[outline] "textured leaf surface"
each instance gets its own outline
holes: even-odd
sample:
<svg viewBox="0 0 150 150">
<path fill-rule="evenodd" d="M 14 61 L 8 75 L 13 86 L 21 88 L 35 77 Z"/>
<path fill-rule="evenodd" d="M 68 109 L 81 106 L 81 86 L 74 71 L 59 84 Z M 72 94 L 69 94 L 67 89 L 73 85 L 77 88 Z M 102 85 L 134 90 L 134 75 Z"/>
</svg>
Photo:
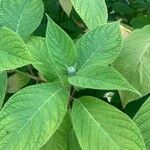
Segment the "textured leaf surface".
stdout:
<svg viewBox="0 0 150 150">
<path fill-rule="evenodd" d="M 104 64 L 106 65 L 111 63 L 116 59 L 120 52 L 122 45 L 122 39 L 121 34 L 120 27 L 118 22 L 114 22 L 116 23 L 112 23 L 101 26 L 98 27 L 82 36 L 79 40 L 76 45 L 77 53 L 77 68 L 78 70 L 84 67 L 89 64 L 97 63 Z"/>
<path fill-rule="evenodd" d="M 86 67 L 78 72 L 75 76 L 69 78 L 69 80 L 70 84 L 71 84 L 78 87 L 85 88 L 97 89 L 106 90 L 128 90 L 133 92 L 138 93 L 126 80 L 120 73 L 113 68 L 108 66 L 102 66 L 98 64 L 93 64 L 93 65 Z"/>
<path fill-rule="evenodd" d="M 74 128 L 72 128 L 69 133 L 68 140 L 68 149 L 66 150 L 81 150 L 81 148 L 79 144 L 78 140 L 73 129 Z"/>
<path fill-rule="evenodd" d="M 28 87 L 20 91 L 10 98 L 9 101 L 4 107 L 0 113 L 0 149 L 19 150 L 24 150 L 22 149 L 29 150 L 35 150 L 40 149 L 42 145 L 46 143 L 48 139 L 52 136 L 62 122 L 64 117 L 67 110 L 67 101 L 68 95 L 69 93 L 62 87 L 58 85 L 52 84 L 40 84 L 34 86 Z"/>
<path fill-rule="evenodd" d="M 106 5 L 105 0 L 72 0 L 72 3 L 75 9 L 80 16 L 83 20 L 89 29 L 92 29 L 98 26 L 98 25 L 105 24 L 107 21 L 108 16 L 107 9 Z"/>
<path fill-rule="evenodd" d="M 72 5 L 71 0 L 59 0 L 59 1 L 61 5 L 61 6 L 68 16 L 70 16 L 71 11 L 72 9 Z"/>
<path fill-rule="evenodd" d="M 137 113 L 134 118 L 135 123 L 136 123 L 139 128 L 144 139 L 145 144 L 147 149 L 148 150 L 150 149 L 150 97 L 143 105 Z"/>
<path fill-rule="evenodd" d="M 49 51 L 50 56 L 54 65 L 57 69 L 58 70 L 63 73 L 67 73 L 69 67 L 71 66 L 75 66 L 76 62 L 76 53 L 74 44 L 70 37 L 57 25 L 54 23 L 52 19 L 48 17 L 48 23 L 46 37 L 46 41 L 47 47 Z"/>
<path fill-rule="evenodd" d="M 41 150 L 67 150 L 68 140 L 68 135 L 72 126 L 69 113 L 67 113 L 62 123 L 54 134 L 49 140 L 42 148 Z"/>
<path fill-rule="evenodd" d="M 81 100 L 76 100 L 74 104 L 72 114 L 72 118 L 74 129 L 82 149 L 83 150 L 94 150 L 92 149 L 99 150 L 131 150 L 135 149 L 138 150 L 146 150 L 145 147 L 142 136 L 141 135 L 139 130 L 135 124 L 130 118 L 114 107 L 98 99 L 90 97 L 83 97 L 79 99 Z"/>
<path fill-rule="evenodd" d="M 0 73 L 0 109 L 1 109 L 5 95 L 7 87 L 7 75 L 4 71 L 3 73 Z"/>
<path fill-rule="evenodd" d="M 150 91 L 150 35 L 150 25 L 147 26 L 142 29 L 136 30 L 135 30 L 129 35 L 125 42 L 123 46 L 122 52 L 114 63 L 115 68 L 127 79 L 130 84 L 134 87 L 143 95 L 145 95 L 149 93 Z M 126 104 L 130 101 L 137 99 L 139 96 L 129 92 L 121 92 L 121 95 L 123 103 Z"/>
<path fill-rule="evenodd" d="M 32 33 L 38 26 L 40 23 L 43 16 L 44 9 L 43 6 L 42 0 L 1 0 L 0 3 L 0 26 L 5 26 L 11 29 L 25 39 L 29 37 Z"/>
<path fill-rule="evenodd" d="M 31 37 L 28 43 L 27 44 L 29 50 L 32 56 L 36 61 L 37 59 L 37 63 L 35 63 L 33 64 L 36 69 L 43 74 L 46 79 L 50 81 L 53 81 L 58 75 L 61 79 L 61 75 L 57 74 L 53 65 L 51 61 L 51 60 L 46 44 L 46 40 L 44 38 L 40 37 Z"/>
<path fill-rule="evenodd" d="M 7 93 L 15 93 L 25 86 L 26 84 L 27 86 L 27 84 L 30 80 L 31 79 L 27 77 L 19 74 L 17 73 L 14 74 L 8 78 L 8 84 Z"/>
<path fill-rule="evenodd" d="M 2 72 L 6 70 L 14 69 L 31 63 L 32 61 L 32 59 L 28 50 L 25 44 L 19 36 L 14 32 L 6 28 L 1 28 L 0 31 L 0 50 L 0 72 Z"/>
</svg>

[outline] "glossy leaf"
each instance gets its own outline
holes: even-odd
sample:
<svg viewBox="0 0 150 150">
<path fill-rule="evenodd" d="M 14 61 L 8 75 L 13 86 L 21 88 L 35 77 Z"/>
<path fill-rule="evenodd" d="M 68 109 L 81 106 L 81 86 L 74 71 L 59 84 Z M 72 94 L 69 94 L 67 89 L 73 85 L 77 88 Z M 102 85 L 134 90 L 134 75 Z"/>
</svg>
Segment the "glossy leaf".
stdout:
<svg viewBox="0 0 150 150">
<path fill-rule="evenodd" d="M 4 73 L 0 73 L 0 109 L 1 109 L 3 102 L 6 92 L 7 86 L 7 76 L 6 72 L 2 72 Z"/>
<path fill-rule="evenodd" d="M 42 145 L 46 143 L 48 139 L 52 136 L 62 122 L 67 110 L 67 106 L 68 92 L 64 88 L 59 85 L 53 84 L 41 84 L 29 87 L 28 87 L 20 91 L 10 98 L 0 113 L 0 149 L 12 149 L 19 150 L 23 149 L 30 150 L 35 150 L 40 149 Z"/>
<path fill-rule="evenodd" d="M 2 72 L 6 70 L 14 69 L 32 63 L 32 61 L 33 61 L 29 52 L 25 44 L 19 36 L 14 32 L 4 27 L 0 29 L 0 62 L 0 72 Z"/>
<path fill-rule="evenodd" d="M 149 139 L 150 135 L 150 97 L 143 105 L 137 113 L 134 118 L 135 123 L 136 123 L 139 128 L 144 139 L 145 144 L 147 149 L 148 150 L 150 149 L 150 137 Z"/>
<path fill-rule="evenodd" d="M 68 73 L 68 68 L 73 67 L 75 67 L 76 63 L 76 52 L 74 44 L 70 37 L 57 25 L 56 25 L 52 19 L 48 17 L 48 21 L 46 37 L 46 42 L 49 53 L 54 66 L 55 66 L 58 71 L 63 73 L 64 74 Z"/>
<path fill-rule="evenodd" d="M 87 65 L 95 63 L 105 64 L 106 65 L 111 63 L 116 59 L 119 54 L 121 50 L 122 44 L 122 39 L 121 34 L 120 27 L 118 22 L 113 22 L 115 23 L 112 23 L 101 26 L 98 27 L 82 36 L 79 40 L 76 45 L 77 53 L 77 69 L 79 70 Z"/>
<path fill-rule="evenodd" d="M 75 9 L 80 16 L 83 20 L 89 29 L 92 29 L 98 26 L 98 25 L 105 24 L 107 21 L 108 16 L 107 9 L 106 5 L 105 0 L 72 0 L 72 3 Z"/>
<path fill-rule="evenodd" d="M 43 5 L 42 0 L 1 0 L 0 3 L 0 26 L 5 26 L 11 29 L 18 34 L 24 39 L 27 39 L 32 33 L 39 25 L 42 19 L 43 15 L 44 9 Z"/>
<path fill-rule="evenodd" d="M 120 73 L 113 68 L 108 66 L 102 66 L 98 64 L 93 64 L 93 65 L 86 67 L 78 72 L 75 76 L 69 78 L 69 80 L 70 84 L 71 84 L 78 87 L 85 88 L 95 89 L 108 90 L 128 90 L 133 92 L 138 93 L 126 80 Z"/>
<path fill-rule="evenodd" d="M 72 116 L 72 120 L 75 132 L 79 141 L 82 150 L 106 150 L 104 149 L 113 150 L 118 150 L 123 149 L 134 150 L 132 149 L 141 150 L 146 150 L 143 140 L 142 135 L 141 135 L 139 130 L 135 124 L 130 118 L 120 111 L 114 107 L 98 99 L 90 97 L 83 97 L 79 99 L 81 100 L 76 100 L 74 105 L 73 106 Z"/>
<path fill-rule="evenodd" d="M 114 67 L 125 77 L 132 86 L 140 92 L 143 96 L 149 93 L 150 85 L 150 40 L 150 25 L 147 26 L 142 29 L 136 30 L 135 30 L 130 34 L 124 43 L 123 48 L 121 53 L 117 59 L 114 63 Z M 135 100 L 139 98 L 139 96 L 129 92 L 120 92 L 121 94 L 122 101 L 124 104 L 125 105 L 129 102 Z"/>
</svg>

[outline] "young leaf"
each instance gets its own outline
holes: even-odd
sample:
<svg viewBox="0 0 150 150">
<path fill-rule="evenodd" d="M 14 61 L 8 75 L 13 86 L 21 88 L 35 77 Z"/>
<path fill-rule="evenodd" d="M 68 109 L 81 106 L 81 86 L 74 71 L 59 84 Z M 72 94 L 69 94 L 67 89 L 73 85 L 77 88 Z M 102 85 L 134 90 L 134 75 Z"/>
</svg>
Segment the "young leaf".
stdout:
<svg viewBox="0 0 150 150">
<path fill-rule="evenodd" d="M 14 69 L 32 63 L 32 61 L 33 61 L 27 48 L 25 44 L 19 36 L 14 32 L 4 27 L 0 29 L 0 62 L 0 72 L 2 72 L 6 70 Z"/>
<path fill-rule="evenodd" d="M 107 9 L 106 5 L 105 0 L 72 0 L 72 3 L 75 9 L 80 16 L 83 20 L 89 29 L 92 29 L 98 26 L 98 25 L 105 24 L 107 21 L 108 16 Z"/>
<path fill-rule="evenodd" d="M 124 43 L 123 48 L 119 56 L 115 62 L 114 63 L 114 67 L 127 79 L 130 84 L 140 92 L 143 96 L 149 93 L 150 85 L 150 40 L 150 25 L 147 26 L 142 29 L 136 30 L 135 30 L 130 34 Z M 139 96 L 129 92 L 120 92 L 121 94 L 122 101 L 124 104 L 125 105 L 129 102 L 131 101 L 139 98 Z"/>
<path fill-rule="evenodd" d="M 7 93 L 15 93 L 25 86 L 26 84 L 27 86 L 27 84 L 30 80 L 31 79 L 27 77 L 19 74 L 17 73 L 14 74 L 8 78 L 8 84 Z"/>
<path fill-rule="evenodd" d="M 32 33 L 39 25 L 43 16 L 44 9 L 43 5 L 42 0 L 5 0 L 1 0 L 0 3 L 0 26 L 5 26 L 11 29 L 18 34 L 24 39 L 27 39 Z"/>
<path fill-rule="evenodd" d="M 32 56 L 36 61 L 37 59 L 37 63 L 34 63 L 33 66 L 41 73 L 42 73 L 47 80 L 52 81 L 58 77 L 62 80 L 62 75 L 56 71 L 51 61 L 51 60 L 46 44 L 46 40 L 44 38 L 40 37 L 31 37 L 27 44 L 29 50 Z"/>
<path fill-rule="evenodd" d="M 0 109 L 1 109 L 3 102 L 6 92 L 7 86 L 7 76 L 6 72 L 2 72 L 4 73 L 0 73 Z"/>
<path fill-rule="evenodd" d="M 72 9 L 72 5 L 71 0 L 59 0 L 59 1 L 61 5 L 61 6 L 68 16 L 70 16 L 71 11 Z"/>
<path fill-rule="evenodd" d="M 128 90 L 133 92 L 139 94 L 126 80 L 120 73 L 113 68 L 109 66 L 103 66 L 98 64 L 95 64 L 91 65 L 90 67 L 90 65 L 81 70 L 74 76 L 69 78 L 69 83 L 75 86 L 83 88 L 97 89 L 106 90 Z"/>
<path fill-rule="evenodd" d="M 98 27 L 82 36 L 79 40 L 76 45 L 77 53 L 77 69 L 79 70 L 89 64 L 97 63 L 104 64 L 106 65 L 111 63 L 116 59 L 119 54 L 121 50 L 122 44 L 122 40 L 121 33 L 120 29 L 119 22 L 113 22 L 115 23 L 110 23 L 102 26 L 98 26 Z"/>
<path fill-rule="evenodd" d="M 29 87 L 28 87 L 20 91 L 10 98 L 0 113 L 0 145 L 1 149 L 16 149 L 14 150 L 29 149 L 36 150 L 41 148 L 54 133 L 62 122 L 67 110 L 67 101 L 69 93 L 64 88 L 59 85 L 53 84 L 41 84 Z"/>
<path fill-rule="evenodd" d="M 146 150 L 142 137 L 139 130 L 132 120 L 127 116 L 125 114 L 118 110 L 114 107 L 98 99 L 90 97 L 83 97 L 78 100 L 76 100 L 73 106 L 72 115 L 72 120 L 75 132 L 79 141 L 82 150 L 103 150 L 107 149 L 116 150 L 124 149 L 133 150 Z"/>
<path fill-rule="evenodd" d="M 49 16 L 48 18 L 48 22 L 46 36 L 46 42 L 49 53 L 52 61 L 54 65 L 57 69 L 58 71 L 64 73 L 62 74 L 66 74 L 68 72 L 68 68 L 73 67 L 75 67 L 76 63 L 76 52 L 74 44 L 70 37 L 57 25 L 54 22 Z"/>
<path fill-rule="evenodd" d="M 67 150 L 68 140 L 68 135 L 72 127 L 72 126 L 69 113 L 67 113 L 62 123 L 54 134 L 49 140 L 42 148 L 41 150 Z"/>
<path fill-rule="evenodd" d="M 136 124 L 139 128 L 144 139 L 145 144 L 147 149 L 148 150 L 150 149 L 150 97 L 143 105 L 137 113 L 134 118 L 134 120 Z"/>
</svg>

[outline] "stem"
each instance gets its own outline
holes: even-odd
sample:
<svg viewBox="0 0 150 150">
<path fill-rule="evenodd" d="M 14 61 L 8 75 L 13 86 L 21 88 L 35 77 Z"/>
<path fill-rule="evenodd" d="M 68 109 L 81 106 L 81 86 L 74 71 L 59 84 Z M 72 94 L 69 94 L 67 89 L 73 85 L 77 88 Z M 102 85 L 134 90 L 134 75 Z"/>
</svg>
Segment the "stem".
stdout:
<svg viewBox="0 0 150 150">
<path fill-rule="evenodd" d="M 75 91 L 76 91 L 73 87 L 72 85 L 70 88 L 71 93 L 70 91 L 70 94 L 68 102 L 68 108 L 70 109 L 72 106 L 73 101 L 73 97 L 75 93 Z"/>
<path fill-rule="evenodd" d="M 37 77 L 33 76 L 27 73 L 22 72 L 18 70 L 15 70 L 15 72 L 29 78 L 39 82 L 40 81 L 42 81 Z"/>
</svg>

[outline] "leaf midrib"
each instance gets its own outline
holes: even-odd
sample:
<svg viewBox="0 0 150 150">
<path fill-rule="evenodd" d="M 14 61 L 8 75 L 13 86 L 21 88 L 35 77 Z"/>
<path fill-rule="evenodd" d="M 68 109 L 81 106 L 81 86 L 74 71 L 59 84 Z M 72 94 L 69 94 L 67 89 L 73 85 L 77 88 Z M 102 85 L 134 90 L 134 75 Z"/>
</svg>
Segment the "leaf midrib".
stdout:
<svg viewBox="0 0 150 150">
<path fill-rule="evenodd" d="M 26 0 L 25 3 L 24 8 L 23 6 L 22 13 L 21 12 L 20 17 L 18 21 L 18 23 L 16 29 L 16 33 L 20 32 L 19 31 L 19 28 L 21 23 L 21 19 L 22 21 L 24 11 L 27 4 L 27 1 L 29 0 Z"/>
<path fill-rule="evenodd" d="M 94 121 L 101 130 L 103 130 L 103 131 L 106 137 L 107 135 L 108 139 L 112 140 L 114 143 L 115 144 L 117 145 L 118 149 L 120 149 L 117 144 L 109 135 L 99 124 L 97 121 L 91 114 L 84 106 L 79 100 L 77 102 L 80 104 L 87 113 Z"/>
<path fill-rule="evenodd" d="M 9 142 L 10 143 L 11 143 L 15 140 L 14 136 L 15 137 L 21 132 L 24 127 L 26 127 L 26 126 L 30 121 L 30 119 L 31 121 L 33 117 L 37 115 L 37 114 L 46 104 L 48 102 L 60 91 L 63 89 L 61 88 L 59 88 L 55 93 L 51 95 L 52 96 L 48 98 L 48 100 L 44 102 L 45 103 L 40 106 L 42 107 L 39 107 L 37 111 L 28 119 L 25 123 L 18 131 Z M 9 146 L 9 145 L 8 144 L 8 146 Z"/>
</svg>

